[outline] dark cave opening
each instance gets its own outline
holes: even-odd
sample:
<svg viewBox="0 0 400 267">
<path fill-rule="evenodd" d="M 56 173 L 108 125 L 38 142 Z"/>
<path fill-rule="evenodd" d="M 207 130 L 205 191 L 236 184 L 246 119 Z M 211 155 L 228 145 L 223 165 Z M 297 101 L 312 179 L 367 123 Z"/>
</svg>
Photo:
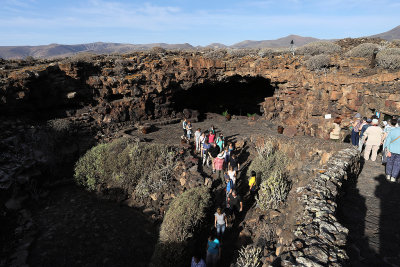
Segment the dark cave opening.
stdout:
<svg viewBox="0 0 400 267">
<path fill-rule="evenodd" d="M 179 112 L 187 109 L 198 110 L 202 116 L 208 112 L 221 114 L 226 111 L 232 115 L 236 115 L 245 116 L 249 114 L 262 114 L 262 109 L 259 104 L 263 102 L 265 98 L 273 96 L 277 86 L 268 79 L 259 76 L 253 77 L 248 76 L 244 77 L 238 75 L 230 77 L 225 80 L 220 82 L 208 82 L 201 84 L 195 85 L 187 90 L 182 90 L 174 93 L 171 99 L 174 110 Z"/>
</svg>

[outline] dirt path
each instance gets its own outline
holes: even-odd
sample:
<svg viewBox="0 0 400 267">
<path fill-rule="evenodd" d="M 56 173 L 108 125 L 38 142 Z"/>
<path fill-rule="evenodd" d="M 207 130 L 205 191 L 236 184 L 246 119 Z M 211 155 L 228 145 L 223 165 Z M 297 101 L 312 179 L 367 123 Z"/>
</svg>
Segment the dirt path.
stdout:
<svg viewBox="0 0 400 267">
<path fill-rule="evenodd" d="M 33 219 L 38 231 L 38 236 L 31 250 L 29 261 L 30 266 L 147 266 L 152 255 L 158 234 L 158 230 L 153 223 L 149 222 L 142 213 L 126 206 L 121 206 L 117 203 L 100 199 L 84 190 L 72 185 L 53 190 L 51 195 L 43 201 L 33 214 Z"/>
<path fill-rule="evenodd" d="M 400 266 L 400 183 L 389 183 L 385 178 L 384 167 L 380 162 L 368 161 L 364 163 L 362 171 L 357 181 L 349 182 L 346 193 L 339 205 L 341 212 L 342 223 L 349 229 L 348 248 L 347 250 L 350 258 L 350 266 Z"/>
</svg>

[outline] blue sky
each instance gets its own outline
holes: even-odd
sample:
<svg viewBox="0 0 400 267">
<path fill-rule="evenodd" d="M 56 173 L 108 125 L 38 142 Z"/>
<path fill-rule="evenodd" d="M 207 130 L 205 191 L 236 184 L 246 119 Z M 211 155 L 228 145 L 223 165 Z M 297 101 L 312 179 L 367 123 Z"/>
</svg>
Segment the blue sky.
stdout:
<svg viewBox="0 0 400 267">
<path fill-rule="evenodd" d="M 214 1 L 204 0 L 200 1 L 172 0 L 167 1 L 105 0 L 0 0 L 0 45 L 37 45 L 54 43 L 71 44 L 87 43 L 96 41 L 126 43 L 152 43 L 156 42 L 175 43 L 189 43 L 193 45 L 205 45 L 215 42 L 223 43 L 228 45 L 245 40 L 265 40 L 278 38 L 293 34 L 323 38 L 359 37 L 383 32 L 400 25 L 400 0 L 282 0 L 278 1 L 266 0 L 226 0 Z"/>
</svg>

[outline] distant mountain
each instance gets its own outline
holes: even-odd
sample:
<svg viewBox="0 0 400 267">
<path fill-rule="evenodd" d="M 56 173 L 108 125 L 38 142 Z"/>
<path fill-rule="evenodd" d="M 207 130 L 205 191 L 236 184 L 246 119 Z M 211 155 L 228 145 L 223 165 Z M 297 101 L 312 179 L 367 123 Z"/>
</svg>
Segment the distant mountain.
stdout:
<svg viewBox="0 0 400 267">
<path fill-rule="evenodd" d="M 313 42 L 318 41 L 319 39 L 311 37 L 304 37 L 296 35 L 290 35 L 285 37 L 274 40 L 253 41 L 249 40 L 237 43 L 231 46 L 233 48 L 261 48 L 268 47 L 272 48 L 283 47 L 287 47 L 289 46 L 291 41 L 293 40 L 295 45 L 298 47 Z"/>
<path fill-rule="evenodd" d="M 208 45 L 205 47 L 210 48 L 215 48 L 213 49 L 218 48 L 225 48 L 229 47 L 225 45 L 220 43 L 213 43 Z"/>
<path fill-rule="evenodd" d="M 188 43 L 180 44 L 153 43 L 151 44 L 133 44 L 111 43 L 98 42 L 94 43 L 72 45 L 54 44 L 38 46 L 0 46 L 0 58 L 8 59 L 13 58 L 25 58 L 28 56 L 39 58 L 64 57 L 73 55 L 78 53 L 87 52 L 99 54 L 112 53 L 124 53 L 132 51 L 141 51 L 150 49 L 157 46 L 167 49 L 186 49 L 205 48 L 201 46 L 194 47 Z M 249 40 L 243 41 L 230 46 L 219 43 L 213 43 L 205 47 L 208 48 L 268 48 L 289 47 L 291 41 L 293 40 L 296 47 L 302 46 L 306 44 L 320 40 L 312 37 L 304 37 L 296 35 L 290 35 L 285 37 L 274 40 L 253 41 Z M 386 32 L 366 37 L 386 39 L 390 41 L 394 39 L 400 39 L 400 25 Z"/>
<path fill-rule="evenodd" d="M 384 39 L 390 41 L 394 40 L 395 39 L 400 39 L 400 25 L 386 32 L 370 36 L 367 37 L 375 38 L 379 38 Z"/>
<path fill-rule="evenodd" d="M 32 56 L 36 58 L 64 57 L 83 52 L 87 52 L 99 54 L 108 53 L 125 53 L 131 51 L 136 51 L 147 50 L 157 46 L 167 49 L 191 49 L 194 47 L 187 43 L 183 44 L 169 44 L 163 43 L 141 44 L 132 44 L 110 43 L 98 42 L 94 43 L 71 45 L 54 44 L 38 46 L 0 46 L 0 58 L 8 59 L 13 58 L 25 58 L 28 56 Z"/>
</svg>

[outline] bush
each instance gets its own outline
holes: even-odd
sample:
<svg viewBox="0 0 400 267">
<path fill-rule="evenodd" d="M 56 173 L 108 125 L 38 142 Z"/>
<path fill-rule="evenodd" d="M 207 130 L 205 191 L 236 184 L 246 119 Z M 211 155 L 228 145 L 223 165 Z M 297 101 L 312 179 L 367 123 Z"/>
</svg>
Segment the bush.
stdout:
<svg viewBox="0 0 400 267">
<path fill-rule="evenodd" d="M 203 56 L 206 58 L 211 59 L 222 59 L 226 56 L 227 52 L 227 50 L 225 49 L 214 49 L 204 52 Z"/>
<path fill-rule="evenodd" d="M 130 143 L 127 139 L 122 138 L 114 141 L 108 144 L 101 144 L 91 149 L 82 157 L 78 161 L 75 168 L 75 178 L 77 182 L 90 190 L 101 190 L 104 186 L 111 187 L 120 188 L 130 194 L 135 190 L 138 196 L 142 197 L 146 197 L 151 193 L 159 191 L 171 178 L 175 163 L 175 151 L 171 148 L 163 145 Z"/>
<path fill-rule="evenodd" d="M 67 132 L 71 130 L 72 124 L 68 119 L 55 119 L 47 121 L 47 124 L 50 128 L 57 132 Z"/>
<path fill-rule="evenodd" d="M 256 199 L 258 205 L 261 209 L 266 210 L 273 208 L 276 209 L 286 198 L 290 189 L 290 183 L 287 178 L 287 174 L 286 168 L 289 163 L 288 157 L 282 152 L 276 149 L 271 142 L 266 141 L 261 147 L 257 148 L 258 152 L 257 156 L 250 165 L 248 171 L 248 175 L 250 177 L 251 171 L 255 171 L 258 177 L 261 182 L 257 200 Z"/>
<path fill-rule="evenodd" d="M 282 174 L 282 173 L 278 171 L 274 171 L 270 176 L 270 177 L 266 179 L 261 183 L 259 193 L 258 191 L 257 203 L 259 208 L 263 210 L 274 209 L 278 209 L 279 205 L 285 201 L 288 194 L 290 190 L 290 184 L 287 179 L 286 174 Z"/>
<path fill-rule="evenodd" d="M 327 68 L 329 68 L 330 64 L 330 56 L 328 55 L 323 54 L 319 55 L 313 56 L 307 60 L 305 62 L 307 69 L 312 70 L 321 70 Z"/>
<path fill-rule="evenodd" d="M 163 48 L 158 46 L 155 46 L 151 48 L 150 51 L 151 54 L 164 54 L 168 51 L 167 50 Z"/>
<path fill-rule="evenodd" d="M 379 46 L 377 44 L 371 43 L 364 43 L 355 47 L 346 53 L 345 55 L 349 57 L 372 57 L 373 54 L 375 49 L 378 49 Z"/>
<path fill-rule="evenodd" d="M 377 54 L 376 61 L 378 65 L 379 66 L 385 69 L 392 69 L 390 70 L 400 69 L 400 48 L 388 48 L 381 51 Z"/>
<path fill-rule="evenodd" d="M 338 53 L 341 51 L 341 47 L 338 45 L 332 42 L 323 41 L 319 41 L 317 42 L 313 42 L 305 45 L 301 47 L 296 50 L 296 54 L 309 55 L 330 54 Z"/>
<path fill-rule="evenodd" d="M 230 49 L 229 48 L 228 53 L 231 57 L 240 58 L 248 56 L 257 56 L 258 52 L 258 50 L 256 49 L 248 49 L 243 48 L 239 49 Z"/>
<path fill-rule="evenodd" d="M 395 39 L 391 41 L 391 44 L 396 47 L 400 47 L 400 39 Z"/>
<path fill-rule="evenodd" d="M 239 258 L 238 258 L 235 266 L 238 267 L 256 267 L 261 266 L 262 262 L 261 263 L 262 252 L 261 248 L 249 245 L 250 246 L 242 247 L 239 251 Z"/>
<path fill-rule="evenodd" d="M 185 266 L 191 256 L 187 243 L 201 228 L 203 221 L 205 220 L 207 211 L 211 204 L 211 196 L 207 187 L 202 186 L 188 190 L 180 195 L 172 201 L 166 214 L 161 226 L 159 241 L 155 249 L 152 259 L 152 266 Z"/>
</svg>

